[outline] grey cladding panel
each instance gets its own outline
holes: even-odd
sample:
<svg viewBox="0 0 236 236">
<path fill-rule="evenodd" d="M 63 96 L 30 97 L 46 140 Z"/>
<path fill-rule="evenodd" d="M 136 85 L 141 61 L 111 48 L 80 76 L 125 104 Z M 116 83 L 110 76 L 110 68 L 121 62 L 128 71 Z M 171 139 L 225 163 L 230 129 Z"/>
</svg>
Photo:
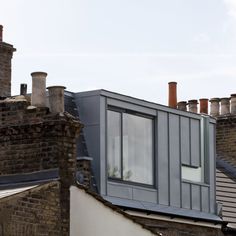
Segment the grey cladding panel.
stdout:
<svg viewBox="0 0 236 236">
<path fill-rule="evenodd" d="M 159 186 L 158 190 L 158 194 L 159 204 L 165 205 L 169 205 L 169 190 L 168 185 L 169 181 L 168 160 L 168 113 L 159 111 L 158 110 L 157 119 L 158 122 L 157 129 L 158 149 L 157 148 L 158 156 L 158 186 Z"/>
<path fill-rule="evenodd" d="M 99 190 L 100 188 L 100 160 L 99 156 L 100 150 L 100 130 L 99 125 L 95 126 L 85 126 L 84 131 L 85 138 L 89 154 L 93 159 L 92 163 L 93 169 L 96 179 L 96 185 L 97 183 Z"/>
<path fill-rule="evenodd" d="M 196 166 L 198 167 L 200 164 L 200 120 L 192 119 L 191 120 L 191 154 L 191 165 Z"/>
<path fill-rule="evenodd" d="M 211 187 L 210 196 L 210 211 L 211 213 L 215 213 L 215 203 L 214 205 L 215 199 L 215 190 L 216 192 L 215 183 L 215 146 L 215 125 L 210 123 L 209 126 L 209 154 L 205 156 L 207 157 L 205 158 L 209 158 L 209 167 L 205 167 L 208 168 L 209 168 L 209 177 L 210 175 L 209 181 L 210 181 L 209 183 Z"/>
<path fill-rule="evenodd" d="M 107 195 L 110 196 L 122 198 L 131 199 L 133 198 L 132 189 L 131 187 L 117 184 L 109 183 L 107 185 Z"/>
<path fill-rule="evenodd" d="M 156 110 L 141 106 L 133 104 L 130 104 L 119 100 L 109 99 L 108 97 L 107 102 L 107 104 L 113 106 L 126 109 L 131 110 L 138 112 L 147 114 L 155 116 L 156 114 Z"/>
<path fill-rule="evenodd" d="M 196 210 L 200 210 L 201 208 L 201 200 L 200 187 L 201 186 L 197 185 L 192 184 L 191 187 L 192 203 L 192 209 Z"/>
<path fill-rule="evenodd" d="M 170 179 L 170 204 L 171 206 L 180 207 L 180 194 L 181 196 L 180 189 L 181 185 L 180 178 L 180 169 L 181 165 L 180 164 L 180 141 L 179 120 L 179 116 L 177 115 L 170 114 L 169 117 L 169 150 L 170 154 L 169 158 L 170 164 L 169 163 L 170 169 L 170 175 L 169 173 Z"/>
<path fill-rule="evenodd" d="M 182 207 L 188 209 L 192 208 L 191 207 L 191 185 L 188 183 L 182 183 Z"/>
<path fill-rule="evenodd" d="M 100 169 L 101 177 L 100 175 L 101 180 L 100 185 L 101 183 L 100 189 L 100 193 L 102 194 L 106 194 L 106 183 L 107 177 L 106 154 L 106 114 L 106 98 L 104 97 L 100 97 Z"/>
<path fill-rule="evenodd" d="M 201 196 L 202 202 L 202 211 L 207 212 L 208 214 L 209 210 L 209 187 L 201 186 L 201 192 L 202 198 Z"/>
<path fill-rule="evenodd" d="M 181 160 L 182 164 L 190 165 L 190 126 L 190 119 L 185 117 L 181 117 L 180 119 L 181 125 L 180 124 L 181 130 Z"/>
<path fill-rule="evenodd" d="M 157 203 L 157 191 L 145 189 L 137 188 L 134 187 L 133 190 L 133 199 L 135 200 L 148 202 Z"/>
</svg>

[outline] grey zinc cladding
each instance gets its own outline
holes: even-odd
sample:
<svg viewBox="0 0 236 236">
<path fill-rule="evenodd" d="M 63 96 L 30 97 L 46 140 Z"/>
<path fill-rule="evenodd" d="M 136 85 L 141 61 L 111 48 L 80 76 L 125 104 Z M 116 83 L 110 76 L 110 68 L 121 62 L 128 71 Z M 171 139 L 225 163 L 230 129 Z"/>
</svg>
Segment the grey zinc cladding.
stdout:
<svg viewBox="0 0 236 236">
<path fill-rule="evenodd" d="M 162 206 L 166 206 L 171 209 L 171 207 L 191 211 L 202 213 L 206 218 L 211 214 L 215 215 L 215 127 L 215 120 L 211 118 L 204 118 L 205 126 L 208 128 L 204 135 L 204 143 L 201 142 L 202 135 L 201 130 L 202 117 L 198 114 L 178 110 L 146 101 L 103 90 L 95 90 L 86 92 L 76 93 L 74 96 L 79 113 L 79 117 L 84 125 L 84 133 L 89 155 L 94 159 L 92 164 L 98 188 L 100 194 L 107 198 L 112 197 L 112 199 L 118 198 L 131 200 L 127 202 L 137 201 L 151 203 L 160 206 L 152 209 L 158 209 Z M 154 126 L 155 130 L 154 139 L 154 186 L 147 186 L 130 182 L 110 180 L 107 176 L 107 155 L 106 148 L 107 138 L 106 134 L 107 120 L 107 112 L 108 106 L 120 108 L 152 116 L 154 119 Z M 205 165 L 206 173 L 204 182 L 200 183 L 184 180 L 181 177 L 181 164 L 196 167 L 201 167 L 201 160 L 205 157 Z M 211 148 L 205 145 L 209 144 Z"/>
</svg>

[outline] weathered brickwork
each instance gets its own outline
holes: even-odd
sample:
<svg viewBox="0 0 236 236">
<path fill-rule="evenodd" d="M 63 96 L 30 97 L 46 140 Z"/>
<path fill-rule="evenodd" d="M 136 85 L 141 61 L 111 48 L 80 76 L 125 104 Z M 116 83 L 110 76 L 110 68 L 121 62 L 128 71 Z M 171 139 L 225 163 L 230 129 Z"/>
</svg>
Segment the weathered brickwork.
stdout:
<svg viewBox="0 0 236 236">
<path fill-rule="evenodd" d="M 195 225 L 183 223 L 177 223 L 173 221 L 168 221 L 153 219 L 144 218 L 140 217 L 132 217 L 138 222 L 143 223 L 156 230 L 164 235 L 171 236 L 222 236 L 224 235 L 221 230 L 220 228 L 207 227 Z"/>
<path fill-rule="evenodd" d="M 56 236 L 61 235 L 61 222 L 60 199 L 60 182 L 53 182 L 48 184 L 43 184 L 42 186 L 38 186 L 30 190 L 23 192 L 19 194 L 0 199 L 0 222 L 2 233 L 0 235 L 13 236 L 42 236 L 51 235 Z"/>
<path fill-rule="evenodd" d="M 48 108 L 29 108 L 29 103 L 23 100 L 19 101 L 17 100 L 0 101 L 0 176 L 24 173 L 29 173 L 47 169 L 58 168 L 59 170 L 60 183 L 59 196 L 61 220 L 61 235 L 69 235 L 69 213 L 70 196 L 69 189 L 70 185 L 74 183 L 76 170 L 76 138 L 78 137 L 81 127 L 80 122 L 73 117 L 66 113 L 54 114 L 50 114 Z M 12 227 L 21 227 L 17 225 Z M 26 230 L 29 230 L 28 225 Z"/>
<path fill-rule="evenodd" d="M 11 61 L 13 53 L 15 50 L 12 45 L 2 42 L 0 42 L 0 97 L 7 97 L 11 95 Z"/>
<path fill-rule="evenodd" d="M 58 114 L 55 115 L 49 114 L 48 109 L 44 108 L 26 109 L 28 105 L 27 102 L 10 102 L 6 103 L 0 103 L 0 155 L 0 175 L 5 175 L 30 172 L 53 168 L 69 166 L 68 172 L 72 170 L 71 167 L 76 168 L 76 138 L 81 125 L 71 117 L 67 115 L 62 116 Z M 63 172 L 65 168 L 61 168 L 63 169 L 62 174 L 66 174 Z M 71 177 L 68 181 L 72 181 Z"/>
<path fill-rule="evenodd" d="M 217 118 L 216 135 L 216 140 L 217 154 L 219 155 L 223 155 L 225 160 L 226 160 L 232 164 L 236 167 L 236 116 L 234 115 L 227 115 L 229 116 L 219 117 Z"/>
</svg>

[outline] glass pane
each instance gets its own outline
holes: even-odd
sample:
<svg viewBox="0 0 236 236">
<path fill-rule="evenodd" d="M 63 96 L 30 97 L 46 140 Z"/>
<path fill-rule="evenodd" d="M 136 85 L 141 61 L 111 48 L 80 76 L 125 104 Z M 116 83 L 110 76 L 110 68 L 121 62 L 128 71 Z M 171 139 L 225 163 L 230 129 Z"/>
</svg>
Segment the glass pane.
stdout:
<svg viewBox="0 0 236 236">
<path fill-rule="evenodd" d="M 124 113 L 123 116 L 123 179 L 126 180 L 131 181 L 148 184 L 153 184 L 153 127 L 153 123 L 151 119 L 141 117 Z"/>
<path fill-rule="evenodd" d="M 200 167 L 196 168 L 187 166 L 182 166 L 182 179 L 183 179 L 195 182 L 202 182 L 202 168 Z"/>
<path fill-rule="evenodd" d="M 107 139 L 108 143 L 108 148 L 107 152 L 108 156 L 108 176 L 111 177 L 117 178 L 121 178 L 121 114 L 117 112 L 112 111 L 108 111 L 108 125 L 107 129 L 108 131 L 107 135 L 108 135 Z"/>
</svg>

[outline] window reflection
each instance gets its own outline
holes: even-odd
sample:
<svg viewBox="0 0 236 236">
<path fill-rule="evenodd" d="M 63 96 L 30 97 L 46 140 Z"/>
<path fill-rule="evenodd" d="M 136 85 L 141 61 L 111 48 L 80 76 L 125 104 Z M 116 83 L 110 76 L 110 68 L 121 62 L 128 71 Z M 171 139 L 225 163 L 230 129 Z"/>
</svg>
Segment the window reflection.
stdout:
<svg viewBox="0 0 236 236">
<path fill-rule="evenodd" d="M 108 176 L 111 177 L 120 178 L 124 180 L 129 181 L 137 182 L 147 184 L 153 184 L 153 123 L 152 119 L 142 117 L 122 112 L 108 111 Z M 122 164 L 122 170 L 121 167 L 121 162 Z"/>
</svg>

